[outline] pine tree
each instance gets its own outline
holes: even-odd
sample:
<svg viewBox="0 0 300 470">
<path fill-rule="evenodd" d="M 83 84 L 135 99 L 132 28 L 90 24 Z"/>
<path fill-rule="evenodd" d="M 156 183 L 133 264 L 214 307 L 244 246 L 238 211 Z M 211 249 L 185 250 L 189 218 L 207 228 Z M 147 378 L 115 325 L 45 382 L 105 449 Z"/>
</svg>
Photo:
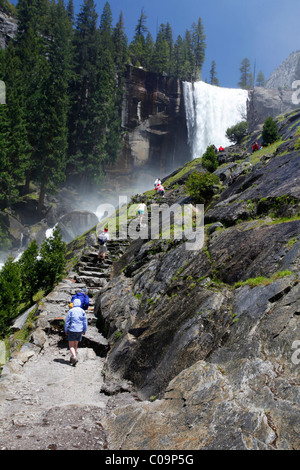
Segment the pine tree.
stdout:
<svg viewBox="0 0 300 470">
<path fill-rule="evenodd" d="M 99 70 L 96 97 L 96 99 L 99 104 L 98 116 L 100 127 L 100 139 L 98 145 L 98 162 L 95 167 L 94 180 L 97 182 L 102 175 L 101 169 L 104 162 L 116 160 L 119 147 L 120 135 L 120 116 L 119 109 L 116 104 L 120 105 L 117 87 L 118 82 L 114 62 L 114 53 L 112 33 L 112 17 L 109 4 L 106 1 L 100 21 L 100 41 L 98 57 L 98 68 Z"/>
<path fill-rule="evenodd" d="M 170 66 L 170 48 L 169 43 L 166 37 L 166 32 L 165 25 L 161 24 L 158 32 L 151 62 L 151 70 L 157 73 L 169 72 Z"/>
<path fill-rule="evenodd" d="M 93 0 L 85 0 L 78 15 L 73 38 L 74 60 L 74 76 L 70 85 L 70 98 L 71 106 L 68 118 L 69 135 L 68 156 L 68 172 L 70 176 L 70 181 L 76 177 L 78 183 L 83 186 L 93 177 L 94 157 L 97 161 L 97 150 L 99 145 L 100 131 L 101 125 L 99 122 L 98 104 L 95 96 L 99 71 L 98 66 L 99 42 L 99 31 L 97 31 L 97 20 L 98 16 L 95 10 L 95 5 Z"/>
<path fill-rule="evenodd" d="M 29 192 L 29 185 L 32 178 L 32 173 L 35 163 L 35 158 L 32 150 L 38 147 L 37 137 L 41 121 L 41 101 L 40 86 L 47 63 L 43 39 L 46 35 L 46 20 L 49 4 L 48 0 L 20 0 L 17 5 L 18 21 L 18 27 L 16 41 L 16 53 L 20 62 L 20 68 L 22 75 L 24 98 L 24 102 L 26 110 L 26 126 L 31 155 L 30 162 L 30 166 L 26 171 L 26 179 L 24 187 L 25 192 Z"/>
<path fill-rule="evenodd" d="M 65 273 L 66 260 L 65 259 L 66 244 L 63 242 L 61 233 L 59 228 L 57 226 L 53 232 L 52 236 L 44 240 L 41 246 L 39 254 L 38 274 L 39 276 L 41 287 L 43 287 L 46 292 L 49 292 L 53 289 L 54 285 L 61 281 Z"/>
<path fill-rule="evenodd" d="M 31 303 L 33 303 L 33 297 L 38 291 L 42 283 L 42 278 L 40 277 L 39 266 L 40 261 L 38 257 L 39 249 L 36 240 L 30 242 L 27 248 L 23 253 L 19 261 L 20 270 L 21 284 L 22 299 Z"/>
<path fill-rule="evenodd" d="M 132 64 L 136 66 L 140 66 L 144 67 L 146 62 L 145 58 L 146 54 L 146 42 L 145 35 L 147 34 L 148 30 L 146 26 L 146 22 L 147 18 L 146 14 L 144 13 L 144 9 L 142 9 L 141 14 L 139 18 L 138 23 L 135 29 L 135 35 L 132 42 L 129 46 L 129 51 L 130 57 Z"/>
<path fill-rule="evenodd" d="M 201 18 L 198 18 L 197 24 L 193 22 L 191 34 L 192 42 L 192 47 L 194 55 L 194 65 L 193 76 L 194 80 L 200 79 L 203 64 L 205 59 L 206 42 L 205 41 L 206 37 L 204 33 L 204 29 Z"/>
<path fill-rule="evenodd" d="M 26 174 L 26 191 L 29 191 L 29 182 L 33 179 L 40 184 L 38 210 L 42 211 L 45 193 L 48 188 L 54 188 L 64 179 L 65 169 L 65 157 L 67 138 L 66 120 L 68 88 L 68 79 L 70 71 L 70 39 L 71 23 L 69 19 L 62 0 L 51 2 L 47 0 L 20 0 L 18 7 L 17 53 L 21 63 L 24 87 L 28 140 L 31 147 L 31 165 Z"/>
<path fill-rule="evenodd" d="M 205 152 L 202 157 L 201 163 L 204 168 L 211 173 L 212 173 L 217 169 L 218 165 L 218 163 L 216 155 L 214 148 L 214 146 L 208 146 Z"/>
<path fill-rule="evenodd" d="M 241 74 L 240 79 L 238 86 L 243 89 L 250 89 L 252 85 L 253 81 L 253 77 L 250 68 L 251 67 L 250 62 L 248 58 L 244 58 L 241 63 L 240 69 L 239 69 Z"/>
<path fill-rule="evenodd" d="M 213 60 L 211 64 L 210 75 L 210 84 L 217 86 L 219 86 L 219 81 L 216 75 L 216 64 L 214 60 Z"/>
<path fill-rule="evenodd" d="M 154 52 L 155 48 L 155 44 L 152 37 L 150 32 L 148 32 L 146 38 L 145 45 L 144 62 L 144 66 L 146 70 L 150 70 L 151 69 L 151 65 L 152 59 Z"/>
<path fill-rule="evenodd" d="M 167 71 L 169 75 L 171 74 L 173 58 L 174 47 L 173 34 L 171 26 L 169 22 L 167 22 L 164 29 L 164 35 L 166 42 L 167 40 L 169 51 L 169 60 L 168 58 L 169 67 L 168 71 Z"/>
<path fill-rule="evenodd" d="M 16 55 L 12 42 L 5 52 L 1 69 L 3 74 L 2 77 L 6 85 L 6 104 L 0 106 L 0 128 L 1 126 L 0 139 L 1 143 L 0 148 L 0 175 L 0 199 L 4 200 L 6 206 L 10 205 L 19 194 L 19 189 L 24 182 L 26 169 L 30 166 L 30 156 L 26 125 L 26 113 L 23 90 L 24 89 L 23 78 L 20 69 L 20 61 Z"/>
<path fill-rule="evenodd" d="M 14 262 L 13 258 L 9 256 L 0 273 L 0 337 L 4 337 L 8 333 L 11 322 L 19 313 L 19 305 L 21 298 L 21 286 L 20 271 L 18 263 Z"/>
<path fill-rule="evenodd" d="M 274 121 L 272 117 L 268 117 L 265 121 L 263 126 L 262 135 L 263 142 L 266 146 L 278 140 L 279 139 L 279 135 L 277 125 L 275 121 Z"/>
<path fill-rule="evenodd" d="M 265 79 L 264 75 L 262 71 L 259 71 L 257 76 L 256 85 L 258 87 L 264 87 L 265 85 Z"/>
<path fill-rule="evenodd" d="M 74 11 L 74 4 L 73 0 L 69 0 L 66 8 L 69 20 L 70 20 L 72 25 L 74 25 L 75 20 Z"/>
<path fill-rule="evenodd" d="M 39 130 L 38 139 L 39 146 L 34 155 L 36 155 L 35 175 L 35 179 L 40 182 L 40 194 L 38 207 L 39 213 L 42 209 L 46 190 L 54 188 L 65 179 L 66 157 L 67 144 L 68 140 L 67 119 L 67 114 L 69 102 L 68 89 L 70 80 L 72 55 L 70 38 L 71 24 L 66 11 L 64 7 L 63 0 L 58 0 L 57 4 L 53 2 L 49 12 L 49 24 L 47 49 L 47 69 L 40 83 L 40 91 L 43 98 L 40 100 L 42 117 Z"/>
<path fill-rule="evenodd" d="M 183 74 L 182 79 L 190 81 L 194 81 L 195 75 L 194 77 L 195 67 L 195 57 L 194 55 L 192 42 L 191 31 L 187 30 L 186 30 L 185 34 L 184 43 L 184 57 Z"/>
<path fill-rule="evenodd" d="M 174 45 L 173 57 L 172 66 L 172 73 L 175 77 L 179 79 L 179 78 L 184 79 L 185 67 L 185 47 L 184 42 L 181 36 L 179 35 Z"/>
</svg>

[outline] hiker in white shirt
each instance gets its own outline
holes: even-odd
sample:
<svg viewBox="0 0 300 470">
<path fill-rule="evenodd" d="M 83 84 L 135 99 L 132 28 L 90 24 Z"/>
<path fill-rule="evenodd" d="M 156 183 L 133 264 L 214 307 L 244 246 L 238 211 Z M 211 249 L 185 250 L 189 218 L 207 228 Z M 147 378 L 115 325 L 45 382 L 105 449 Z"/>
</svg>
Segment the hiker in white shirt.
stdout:
<svg viewBox="0 0 300 470">
<path fill-rule="evenodd" d="M 142 225 L 143 216 L 147 208 L 146 203 L 145 205 L 144 199 L 141 204 L 138 207 L 138 209 L 139 221 L 141 227 Z"/>
<path fill-rule="evenodd" d="M 107 249 L 107 244 L 106 246 L 107 240 L 108 242 L 110 238 L 109 235 L 108 228 L 105 228 L 103 232 L 98 236 L 99 248 L 98 257 L 97 255 L 97 260 L 100 260 L 102 253 L 102 261 L 104 262 Z"/>
</svg>

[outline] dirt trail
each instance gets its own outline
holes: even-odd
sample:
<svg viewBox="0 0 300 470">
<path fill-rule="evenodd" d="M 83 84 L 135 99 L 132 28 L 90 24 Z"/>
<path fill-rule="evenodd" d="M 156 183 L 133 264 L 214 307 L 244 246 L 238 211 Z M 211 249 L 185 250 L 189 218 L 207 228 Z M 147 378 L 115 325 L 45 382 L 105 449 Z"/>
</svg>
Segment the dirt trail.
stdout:
<svg viewBox="0 0 300 470">
<path fill-rule="evenodd" d="M 103 381 L 102 371 L 105 358 L 96 354 L 91 344 L 97 345 L 97 341 L 103 342 L 103 338 L 95 326 L 95 319 L 92 306 L 91 311 L 87 312 L 89 324 L 85 342 L 80 343 L 78 351 L 78 362 L 75 367 L 70 364 L 70 354 L 67 340 L 46 327 L 43 336 L 47 330 L 46 341 L 40 348 L 28 343 L 23 346 L 20 352 L 9 362 L 9 366 L 0 379 L 0 449 L 5 450 L 71 450 L 78 449 L 82 450 L 107 449 L 106 433 L 100 420 L 117 407 L 136 400 L 128 393 L 120 393 L 114 396 L 108 396 L 101 392 Z M 83 277 L 75 273 L 74 280 L 64 280 L 43 301 L 43 310 L 40 314 L 40 325 L 46 324 L 54 320 L 56 315 L 68 310 L 68 301 L 77 288 L 84 285 L 97 291 L 105 281 L 100 277 L 109 274 L 111 263 L 104 269 L 100 269 L 95 263 L 96 251 L 88 254 L 81 270 L 90 269 Z"/>
<path fill-rule="evenodd" d="M 105 413 L 111 413 L 117 406 L 132 402 L 133 398 L 127 393 L 120 394 L 115 397 L 110 397 L 99 392 L 103 382 L 102 375 L 102 370 L 104 359 L 97 356 L 91 348 L 79 348 L 79 361 L 76 367 L 71 366 L 69 360 L 70 355 L 68 349 L 58 347 L 57 336 L 49 337 L 49 346 L 40 354 L 30 358 L 22 367 L 22 373 L 11 374 L 9 378 L 0 382 L 0 450 L 44 450 L 48 449 L 67 450 L 79 449 L 84 450 L 107 449 L 105 430 L 100 422 Z"/>
</svg>

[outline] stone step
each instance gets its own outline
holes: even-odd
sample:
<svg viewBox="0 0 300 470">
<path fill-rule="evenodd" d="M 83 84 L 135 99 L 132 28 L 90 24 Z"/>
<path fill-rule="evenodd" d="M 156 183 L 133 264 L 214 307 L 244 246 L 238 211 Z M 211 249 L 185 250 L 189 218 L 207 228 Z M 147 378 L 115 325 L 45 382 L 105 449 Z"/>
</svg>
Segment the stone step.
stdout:
<svg viewBox="0 0 300 470">
<path fill-rule="evenodd" d="M 107 279 L 106 278 L 102 278 L 87 276 L 76 275 L 75 277 L 77 282 L 81 282 L 85 284 L 88 287 L 97 287 L 101 288 L 105 287 L 107 283 Z"/>
<path fill-rule="evenodd" d="M 79 270 L 79 273 L 77 273 L 81 276 L 91 277 L 102 278 L 108 278 L 110 277 L 110 273 L 107 272 L 93 271 Z"/>
</svg>

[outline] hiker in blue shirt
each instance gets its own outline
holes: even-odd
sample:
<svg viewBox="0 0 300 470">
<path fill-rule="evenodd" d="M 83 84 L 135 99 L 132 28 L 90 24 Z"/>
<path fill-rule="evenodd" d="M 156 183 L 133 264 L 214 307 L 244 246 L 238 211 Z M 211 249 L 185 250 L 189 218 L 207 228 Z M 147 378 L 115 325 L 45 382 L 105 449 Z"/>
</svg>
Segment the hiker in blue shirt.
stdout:
<svg viewBox="0 0 300 470">
<path fill-rule="evenodd" d="M 81 302 L 79 298 L 74 299 L 73 308 L 70 309 L 67 315 L 65 322 L 65 334 L 68 335 L 69 349 L 71 353 L 71 356 L 70 360 L 71 364 L 75 366 L 78 361 L 77 358 L 77 350 L 78 344 L 81 340 L 87 329 L 87 318 L 84 310 L 80 306 Z"/>
<path fill-rule="evenodd" d="M 73 304 L 74 307 L 74 301 L 76 298 L 80 299 L 81 303 L 81 307 L 83 310 L 87 310 L 89 306 L 89 297 L 85 288 L 82 288 L 82 289 L 72 296 L 71 301 Z"/>
</svg>

